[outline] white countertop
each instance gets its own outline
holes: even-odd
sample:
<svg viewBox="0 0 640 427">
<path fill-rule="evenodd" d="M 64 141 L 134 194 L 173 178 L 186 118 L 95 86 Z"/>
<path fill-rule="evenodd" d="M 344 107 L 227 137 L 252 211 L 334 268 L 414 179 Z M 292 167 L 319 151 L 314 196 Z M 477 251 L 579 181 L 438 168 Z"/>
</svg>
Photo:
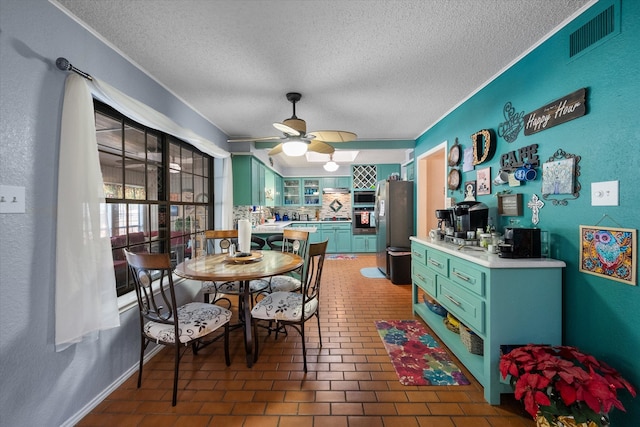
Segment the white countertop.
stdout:
<svg viewBox="0 0 640 427">
<path fill-rule="evenodd" d="M 441 241 L 433 241 L 428 237 L 411 236 L 409 239 L 438 250 L 488 268 L 561 268 L 566 266 L 564 261 L 547 258 L 518 258 L 514 259 L 506 258 L 502 258 L 497 254 L 492 254 L 477 246 L 463 246 L 460 250 L 458 245 Z"/>
<path fill-rule="evenodd" d="M 298 224 L 304 224 L 312 222 L 310 221 L 278 221 L 273 223 L 267 223 L 253 227 L 252 229 L 252 233 L 260 234 L 277 233 L 282 233 L 285 228 L 290 226 L 295 223 Z M 295 230 L 306 231 L 311 233 L 315 233 L 317 231 L 317 227 L 313 226 L 307 226 L 301 227 L 297 226 Z M 322 221 L 312 221 L 318 223 Z"/>
</svg>

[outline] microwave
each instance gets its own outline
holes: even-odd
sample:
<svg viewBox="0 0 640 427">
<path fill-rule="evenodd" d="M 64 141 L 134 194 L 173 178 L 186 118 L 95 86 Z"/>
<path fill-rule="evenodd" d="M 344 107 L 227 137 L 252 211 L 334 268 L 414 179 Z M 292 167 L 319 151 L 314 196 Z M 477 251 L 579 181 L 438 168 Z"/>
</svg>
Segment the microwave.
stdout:
<svg viewBox="0 0 640 427">
<path fill-rule="evenodd" d="M 375 191 L 353 191 L 353 201 L 354 205 L 375 205 Z"/>
</svg>

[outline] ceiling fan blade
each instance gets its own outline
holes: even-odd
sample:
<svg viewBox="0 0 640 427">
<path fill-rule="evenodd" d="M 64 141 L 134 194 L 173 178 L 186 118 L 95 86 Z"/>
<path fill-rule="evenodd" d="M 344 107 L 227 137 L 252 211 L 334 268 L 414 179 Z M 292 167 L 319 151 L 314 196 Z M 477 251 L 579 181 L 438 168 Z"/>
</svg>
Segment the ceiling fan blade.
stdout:
<svg viewBox="0 0 640 427">
<path fill-rule="evenodd" d="M 286 124 L 278 122 L 273 123 L 273 125 L 276 129 L 288 135 L 293 136 L 300 136 L 300 132 L 297 130 L 291 127 Z"/>
<path fill-rule="evenodd" d="M 354 141 L 358 136 L 354 133 L 346 131 L 326 130 L 322 130 L 318 131 L 311 132 L 307 135 L 314 135 L 318 141 L 334 142 L 347 142 Z"/>
<path fill-rule="evenodd" d="M 253 142 L 264 141 L 281 140 L 282 138 L 283 137 L 274 136 L 270 137 L 250 138 L 240 138 L 228 139 L 227 142 Z"/>
<path fill-rule="evenodd" d="M 313 140 L 309 142 L 308 151 L 319 152 L 317 153 L 327 154 L 331 154 L 335 151 L 334 147 L 324 142 L 317 140 Z"/>
<path fill-rule="evenodd" d="M 269 151 L 268 155 L 271 156 L 276 155 L 282 152 L 282 148 L 283 144 L 281 143 L 277 145 L 274 148 Z"/>
</svg>

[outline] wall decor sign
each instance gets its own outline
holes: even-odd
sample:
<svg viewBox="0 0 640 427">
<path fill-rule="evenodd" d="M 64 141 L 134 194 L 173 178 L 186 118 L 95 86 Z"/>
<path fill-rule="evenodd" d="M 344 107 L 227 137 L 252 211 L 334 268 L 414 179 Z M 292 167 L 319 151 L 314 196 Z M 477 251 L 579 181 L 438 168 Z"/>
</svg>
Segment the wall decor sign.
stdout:
<svg viewBox="0 0 640 427">
<path fill-rule="evenodd" d="M 539 166 L 539 158 L 537 154 L 538 148 L 538 144 L 531 144 L 531 145 L 519 148 L 517 151 L 515 150 L 502 154 L 500 160 L 501 170 L 511 172 L 523 167 L 527 164 L 533 167 Z"/>
<path fill-rule="evenodd" d="M 580 271 L 586 273 L 603 277 L 631 285 L 636 285 L 637 250 L 636 245 L 637 233 L 635 229 L 616 228 L 597 226 L 586 226 L 580 225 Z"/>
<path fill-rule="evenodd" d="M 580 167 L 578 164 L 582 157 L 564 152 L 562 149 L 558 149 L 554 155 L 550 157 L 548 161 L 543 164 L 542 186 L 543 200 L 551 199 L 553 204 L 566 206 L 568 200 L 579 198 L 581 186 L 577 178 L 580 174 Z M 554 197 L 568 195 L 573 196 L 557 199 Z"/>
<path fill-rule="evenodd" d="M 473 154 L 473 164 L 476 165 L 491 160 L 496 150 L 496 142 L 495 132 L 491 129 L 483 129 L 471 135 Z"/>
<path fill-rule="evenodd" d="M 464 201 L 476 201 L 475 194 L 476 196 L 476 181 L 468 181 L 464 183 Z"/>
<path fill-rule="evenodd" d="M 525 136 L 539 132 L 582 116 L 586 114 L 586 87 L 576 91 L 550 103 L 526 115 L 524 119 L 525 126 L 524 131 Z"/>
<path fill-rule="evenodd" d="M 523 201 L 522 203 L 523 196 L 520 192 L 515 194 L 503 194 L 498 196 L 498 214 L 502 216 L 523 216 Z"/>
<path fill-rule="evenodd" d="M 491 194 L 491 168 L 487 167 L 482 169 L 478 169 L 476 179 L 477 186 L 476 191 L 477 195 L 487 195 Z"/>
<path fill-rule="evenodd" d="M 518 135 L 524 126 L 524 110 L 518 113 L 512 105 L 511 102 L 507 102 L 503 108 L 503 115 L 505 119 L 505 122 L 500 123 L 498 127 L 498 136 L 504 138 L 507 142 L 512 143 L 517 139 Z"/>
</svg>

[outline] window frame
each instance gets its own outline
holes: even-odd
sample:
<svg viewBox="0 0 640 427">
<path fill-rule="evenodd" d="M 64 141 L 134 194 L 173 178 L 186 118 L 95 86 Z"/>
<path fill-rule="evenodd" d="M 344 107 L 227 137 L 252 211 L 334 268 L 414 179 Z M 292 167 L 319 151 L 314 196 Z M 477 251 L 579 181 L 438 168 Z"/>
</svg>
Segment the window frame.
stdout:
<svg viewBox="0 0 640 427">
<path fill-rule="evenodd" d="M 200 243 L 204 230 L 211 229 L 214 222 L 214 158 L 202 152 L 192 145 L 174 136 L 143 125 L 129 118 L 108 105 L 94 99 L 97 139 L 106 196 L 104 207 L 101 211 L 101 224 L 105 225 L 104 231 L 111 238 L 117 294 L 120 299 L 130 294 L 135 288 L 123 255 L 124 247 L 139 252 L 170 253 L 174 265 L 187 258 L 198 256 L 201 250 Z M 100 129 L 98 125 L 98 118 L 112 121 L 113 128 Z M 182 224 L 172 214 L 176 210 L 182 213 Z M 141 184 L 133 184 L 131 175 L 143 180 Z M 111 138 L 101 138 L 101 132 L 114 134 Z M 125 212 L 113 220 L 114 211 Z M 118 162 L 122 165 L 110 167 L 105 164 Z M 193 219 L 184 215 L 186 211 L 193 212 Z M 129 168 L 143 170 L 137 173 L 129 172 Z M 182 184 L 191 182 L 190 191 Z M 127 139 L 127 132 L 133 135 L 133 139 Z M 132 152 L 132 146 L 142 151 Z M 179 154 L 177 163 L 175 155 L 176 150 Z M 172 163 L 180 164 L 177 169 Z M 194 191 L 201 191 L 197 196 Z M 150 155 L 158 153 L 159 157 Z M 117 232 L 116 227 L 124 233 Z M 110 178 L 104 179 L 108 173 Z"/>
</svg>

